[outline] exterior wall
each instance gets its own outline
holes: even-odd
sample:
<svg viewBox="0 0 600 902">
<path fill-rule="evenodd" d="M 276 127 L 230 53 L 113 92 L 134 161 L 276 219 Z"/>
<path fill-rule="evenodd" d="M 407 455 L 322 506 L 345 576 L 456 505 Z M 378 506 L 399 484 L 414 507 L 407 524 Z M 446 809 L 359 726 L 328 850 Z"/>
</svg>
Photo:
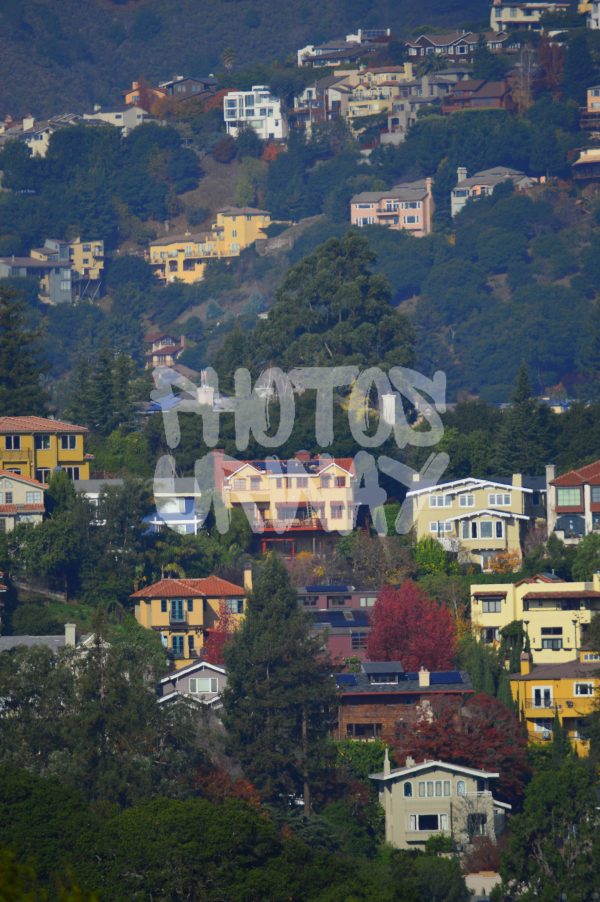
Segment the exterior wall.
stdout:
<svg viewBox="0 0 600 902">
<path fill-rule="evenodd" d="M 487 557 L 500 552 L 511 552 L 521 558 L 521 521 L 516 516 L 525 517 L 525 491 L 520 487 L 520 476 L 514 475 L 512 486 L 479 485 L 437 486 L 430 491 L 419 495 L 409 495 L 412 499 L 414 523 L 418 540 L 427 537 L 439 538 L 450 550 L 457 551 L 464 559 L 487 567 Z M 499 505 L 490 502 L 490 495 L 510 495 L 510 503 Z M 482 522 L 491 523 L 491 537 L 482 537 Z M 442 506 L 433 506 L 431 499 L 444 499 L 448 502 Z M 471 496 L 473 504 L 466 505 L 466 501 L 471 500 L 466 496 Z M 477 538 L 472 536 L 474 522 Z M 484 531 L 489 531 L 489 527 L 484 527 Z"/>
<path fill-rule="evenodd" d="M 403 693 L 379 693 L 341 696 L 338 708 L 338 723 L 334 738 L 342 740 L 350 738 L 365 739 L 380 738 L 389 744 L 395 742 L 397 723 L 414 724 L 425 717 L 430 709 L 430 697 L 448 694 L 427 690 L 421 694 L 417 691 Z"/>
<path fill-rule="evenodd" d="M 85 460 L 84 435 L 69 433 L 74 440 L 74 448 L 62 448 L 61 434 L 41 432 L 37 434 L 43 436 L 49 447 L 45 449 L 35 449 L 35 438 L 34 434 L 17 433 L 20 437 L 20 449 L 16 450 L 7 447 L 8 435 L 0 435 L 0 468 L 13 470 L 29 478 L 45 481 L 51 471 L 59 467 L 67 469 L 72 479 L 89 479 L 89 461 Z M 78 475 L 73 472 L 73 468 L 78 468 Z"/>
<path fill-rule="evenodd" d="M 35 525 L 41 523 L 44 515 L 44 493 L 46 485 L 36 482 L 26 482 L 13 478 L 10 473 L 0 471 L 0 533 L 13 531 L 16 525 L 20 523 L 29 523 Z"/>
<path fill-rule="evenodd" d="M 328 468 L 326 474 L 281 476 L 269 475 L 256 469 L 250 464 L 246 464 L 224 481 L 224 498 L 228 508 L 244 505 L 250 508 L 254 504 L 255 527 L 265 529 L 282 529 L 301 526 L 315 530 L 336 531 L 349 531 L 353 528 L 355 515 L 353 477 L 340 467 L 334 464 Z M 329 486 L 324 486 L 322 478 L 326 475 L 330 476 Z M 345 486 L 336 486 L 335 479 L 345 479 Z M 292 516 L 294 507 L 297 512 Z"/>
<path fill-rule="evenodd" d="M 50 139 L 54 131 L 53 129 L 47 129 L 40 132 L 36 132 L 23 138 L 24 142 L 31 152 L 32 156 L 46 157 L 49 146 Z"/>
<path fill-rule="evenodd" d="M 493 31 L 503 31 L 513 29 L 540 29 L 540 20 L 543 13 L 556 11 L 561 12 L 570 10 L 570 3 L 553 3 L 549 2 L 513 4 L 507 1 L 507 6 L 502 6 L 502 0 L 494 0 L 491 10 L 490 25 Z"/>
<path fill-rule="evenodd" d="M 538 664 L 560 663 L 572 660 L 582 642 L 582 631 L 590 622 L 596 610 L 600 610 L 600 598 L 584 598 L 585 592 L 600 592 L 600 575 L 595 573 L 593 582 L 538 582 L 534 580 L 519 584 L 484 584 L 471 586 L 471 620 L 474 633 L 480 640 L 488 638 L 494 643 L 489 631 L 498 631 L 514 620 L 523 621 L 530 641 L 533 660 Z M 526 599 L 525 595 L 541 593 L 550 596 L 554 595 L 566 602 L 565 606 L 550 599 Z M 541 630 L 555 630 L 555 633 L 546 632 L 546 641 L 562 639 L 561 648 L 543 648 L 544 635 Z M 500 612 L 490 612 L 483 610 L 493 596 L 500 600 Z M 581 599 L 577 597 L 577 593 L 582 593 Z"/>
<path fill-rule="evenodd" d="M 213 230 L 219 256 L 237 256 L 242 250 L 267 237 L 264 231 L 271 223 L 270 214 L 263 211 L 245 212 L 241 210 L 223 211 L 217 213 L 217 218 Z"/>
<path fill-rule="evenodd" d="M 209 242 L 204 243 L 190 238 L 175 239 L 169 244 L 162 243 L 149 246 L 149 261 L 157 278 L 169 283 L 180 281 L 190 285 L 203 279 L 206 266 L 206 260 L 211 257 L 219 255 L 213 252 L 213 245 Z"/>
<path fill-rule="evenodd" d="M 121 129 L 124 135 L 129 134 L 133 129 L 142 124 L 148 118 L 148 114 L 137 106 L 129 105 L 129 109 L 121 110 L 112 110 L 100 111 L 90 114 L 84 114 L 82 119 L 104 122 L 113 126 Z"/>
<path fill-rule="evenodd" d="M 535 680 L 521 680 L 517 677 L 511 679 L 511 691 L 519 710 L 521 719 L 525 720 L 530 743 L 544 743 L 552 740 L 552 724 L 557 712 L 560 721 L 567 732 L 574 749 L 579 757 L 586 757 L 589 753 L 590 742 L 582 731 L 582 720 L 596 710 L 600 696 L 600 678 L 584 676 L 550 679 L 541 677 Z M 593 695 L 583 696 L 575 695 L 575 685 L 588 682 L 594 685 Z M 536 689 L 546 689 L 549 694 L 541 693 L 536 700 Z"/>
<path fill-rule="evenodd" d="M 165 649 L 174 662 L 176 668 L 181 669 L 197 658 L 204 645 L 206 631 L 215 627 L 218 621 L 221 602 L 233 600 L 229 598 L 196 596 L 177 599 L 169 598 L 135 599 L 135 617 L 140 625 L 159 632 Z M 241 622 L 243 614 L 232 614 L 233 621 L 237 623 Z M 179 639 L 183 639 L 181 651 L 176 647 Z M 244 608 L 247 602 L 243 599 Z"/>
<path fill-rule="evenodd" d="M 184 673 L 175 672 L 170 679 L 161 681 L 161 695 L 165 696 L 174 691 L 195 698 L 200 698 L 208 703 L 221 694 L 227 685 L 227 674 L 222 672 L 222 668 L 217 669 L 206 666 L 196 666 L 192 671 Z M 216 681 L 216 691 L 198 692 L 195 681 L 200 678 L 209 678 Z"/>
<path fill-rule="evenodd" d="M 95 240 L 84 242 L 79 238 L 69 243 L 71 264 L 72 268 L 79 276 L 93 280 L 100 280 L 104 267 L 104 242 L 100 240 Z"/>
<path fill-rule="evenodd" d="M 421 200 L 400 201 L 392 189 L 388 194 L 383 193 L 379 199 L 361 201 L 353 199 L 350 206 L 350 216 L 351 224 L 358 227 L 363 227 L 367 225 L 383 225 L 393 230 L 403 230 L 420 237 L 430 234 L 433 209 L 433 199 L 431 193 L 431 184 L 429 184 L 427 196 Z"/>
<path fill-rule="evenodd" d="M 396 848 L 406 849 L 423 847 L 430 836 L 442 833 L 453 837 L 458 844 L 465 845 L 470 841 L 467 825 L 468 814 L 484 814 L 486 819 L 486 835 L 495 840 L 493 798 L 490 789 L 478 789 L 483 784 L 487 786 L 488 781 L 480 781 L 469 775 L 436 768 L 396 780 L 380 781 L 379 800 L 386 814 L 386 841 Z M 411 829 L 411 816 L 432 815 L 444 816 L 445 827 L 428 830 Z M 450 791 L 449 796 L 419 797 L 419 783 L 434 782 L 433 790 Z M 404 788 L 407 783 L 411 783 L 412 797 L 404 797 Z M 464 784 L 465 794 L 459 794 L 458 785 L 461 780 Z"/>
<path fill-rule="evenodd" d="M 309 611 L 340 610 L 369 610 L 374 606 L 377 596 L 377 591 L 368 589 L 362 590 L 354 590 L 347 588 L 343 591 L 337 591 L 332 587 L 326 591 L 310 591 L 311 587 L 298 588 L 298 602 L 305 609 Z"/>
</svg>

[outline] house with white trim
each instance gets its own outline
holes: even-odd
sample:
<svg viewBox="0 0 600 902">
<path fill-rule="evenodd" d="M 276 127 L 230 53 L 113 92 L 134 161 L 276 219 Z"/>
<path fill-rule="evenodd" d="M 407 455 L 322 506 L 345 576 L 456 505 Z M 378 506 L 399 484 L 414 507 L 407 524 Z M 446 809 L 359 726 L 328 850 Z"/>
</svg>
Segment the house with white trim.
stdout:
<svg viewBox="0 0 600 902">
<path fill-rule="evenodd" d="M 516 565 L 522 559 L 522 543 L 525 532 L 539 521 L 544 522 L 546 515 L 546 477 L 528 477 L 514 473 L 511 478 L 499 477 L 487 479 L 468 477 L 421 488 L 416 487 L 407 493 L 407 499 L 412 505 L 413 523 L 417 540 L 426 537 L 437 538 L 447 550 L 457 553 L 460 561 L 479 564 L 483 570 L 491 570 L 491 563 L 499 554 L 512 553 Z"/>
<path fill-rule="evenodd" d="M 493 841 L 503 831 L 506 813 L 512 806 L 493 797 L 493 782 L 499 778 L 499 773 L 472 768 L 441 761 L 425 761 L 418 764 L 409 756 L 404 767 L 391 769 L 386 748 L 383 771 L 368 775 L 377 784 L 379 801 L 385 812 L 385 841 L 398 849 L 424 849 L 426 841 L 432 836 L 441 834 L 452 838 L 460 850 L 465 850 L 477 837 L 486 837 Z"/>
<path fill-rule="evenodd" d="M 179 699 L 185 698 L 216 711 L 222 707 L 222 694 L 227 684 L 227 674 L 224 667 L 216 665 L 202 659 L 186 667 L 168 674 L 160 680 L 157 688 L 159 697 L 158 704 L 171 704 Z"/>
</svg>

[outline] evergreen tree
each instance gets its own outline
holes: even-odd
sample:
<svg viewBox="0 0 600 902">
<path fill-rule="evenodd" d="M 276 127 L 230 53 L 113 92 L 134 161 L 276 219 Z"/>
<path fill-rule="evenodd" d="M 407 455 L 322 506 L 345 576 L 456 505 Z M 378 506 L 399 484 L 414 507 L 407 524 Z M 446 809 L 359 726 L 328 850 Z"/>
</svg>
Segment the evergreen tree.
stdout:
<svg viewBox="0 0 600 902">
<path fill-rule="evenodd" d="M 551 763 L 553 767 L 560 768 L 565 761 L 572 756 L 572 748 L 569 740 L 568 733 L 560 719 L 556 706 L 555 709 L 552 730 L 551 757 Z"/>
<path fill-rule="evenodd" d="M 507 475 L 518 473 L 533 475 L 542 471 L 547 457 L 547 442 L 545 412 L 533 397 L 527 364 L 523 363 L 519 369 L 510 407 L 504 412 L 499 431 L 495 454 L 495 469 L 498 474 Z"/>
<path fill-rule="evenodd" d="M 90 364 L 90 355 L 82 354 L 77 361 L 70 380 L 70 398 L 65 413 L 72 421 L 81 425 L 90 426 L 90 392 L 92 381 L 92 370 Z"/>
<path fill-rule="evenodd" d="M 43 367 L 40 361 L 37 346 L 40 334 L 28 328 L 26 306 L 15 292 L 0 287 L 0 413 L 5 416 L 32 415 L 46 415 L 48 397 L 41 385 Z"/>
<path fill-rule="evenodd" d="M 246 775 L 256 786 L 264 799 L 286 807 L 293 795 L 303 794 L 305 815 L 311 814 L 311 782 L 324 753 L 335 697 L 335 688 L 332 677 L 327 675 L 327 663 L 321 655 L 322 640 L 310 636 L 310 619 L 298 607 L 297 598 L 284 565 L 276 556 L 270 556 L 263 566 L 248 604 L 248 609 L 244 622 L 225 649 L 225 664 L 228 675 L 228 685 L 224 695 L 224 717 L 232 751 L 239 759 Z"/>
<path fill-rule="evenodd" d="M 594 66 L 589 47 L 586 33 L 577 33 L 570 41 L 563 73 L 563 88 L 566 95 L 579 103 L 584 103 L 586 90 L 594 76 Z"/>
</svg>

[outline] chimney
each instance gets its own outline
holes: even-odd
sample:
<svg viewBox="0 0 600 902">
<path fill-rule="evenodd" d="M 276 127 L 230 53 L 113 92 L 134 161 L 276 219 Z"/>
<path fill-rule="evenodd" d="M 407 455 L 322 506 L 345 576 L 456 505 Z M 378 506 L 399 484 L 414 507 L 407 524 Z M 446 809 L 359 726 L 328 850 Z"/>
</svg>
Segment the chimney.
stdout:
<svg viewBox="0 0 600 902">
<path fill-rule="evenodd" d="M 248 593 L 252 592 L 253 586 L 252 563 L 247 561 L 244 565 L 243 576 L 243 583 L 245 591 Z"/>
<path fill-rule="evenodd" d="M 518 473 L 514 473 L 516 474 L 512 474 L 512 486 L 514 487 L 523 488 L 523 479 L 522 474 Z"/>
<path fill-rule="evenodd" d="M 100 104 L 96 103 L 93 107 L 93 111 L 97 113 L 98 112 L 100 112 L 102 108 Z"/>
<path fill-rule="evenodd" d="M 463 181 L 467 178 L 467 168 L 462 166 L 461 166 L 457 168 L 457 179 L 459 183 Z"/>
<path fill-rule="evenodd" d="M 419 688 L 425 688 L 430 686 L 430 672 L 422 665 L 418 674 Z"/>
<path fill-rule="evenodd" d="M 413 767 L 415 764 L 415 759 L 411 756 L 407 756 L 405 762 L 405 766 L 408 768 Z"/>
<path fill-rule="evenodd" d="M 556 466 L 553 464 L 548 464 L 545 468 L 546 483 L 548 487 L 550 482 L 556 478 Z"/>
<path fill-rule="evenodd" d="M 76 645 L 76 623 L 65 623 L 65 647 L 69 647 L 74 648 Z"/>
<path fill-rule="evenodd" d="M 388 747 L 386 746 L 384 754 L 383 771 L 383 776 L 389 776 L 391 772 L 391 767 L 389 757 Z"/>
<path fill-rule="evenodd" d="M 523 651 L 520 656 L 520 675 L 526 675 L 530 674 L 531 670 L 531 655 L 527 652 Z"/>
<path fill-rule="evenodd" d="M 431 197 L 432 191 L 432 186 L 433 182 L 432 178 L 429 176 L 425 178 L 426 186 L 427 197 Z"/>
<path fill-rule="evenodd" d="M 23 131 L 29 130 L 29 129 L 33 128 L 35 123 L 35 119 L 32 115 L 24 116 L 22 123 L 22 127 Z"/>
</svg>

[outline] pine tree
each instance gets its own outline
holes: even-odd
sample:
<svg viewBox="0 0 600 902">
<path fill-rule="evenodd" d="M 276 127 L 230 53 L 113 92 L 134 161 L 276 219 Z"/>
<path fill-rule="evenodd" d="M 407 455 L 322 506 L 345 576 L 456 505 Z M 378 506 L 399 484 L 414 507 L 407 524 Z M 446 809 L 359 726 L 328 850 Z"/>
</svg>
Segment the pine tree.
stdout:
<svg viewBox="0 0 600 902">
<path fill-rule="evenodd" d="M 527 364 L 523 363 L 519 369 L 510 407 L 503 414 L 495 452 L 495 470 L 500 475 L 509 475 L 519 473 L 531 475 L 541 472 L 547 457 L 547 429 L 545 412 L 533 397 Z"/>
<path fill-rule="evenodd" d="M 263 799 L 287 807 L 291 796 L 303 794 L 305 816 L 311 813 L 311 781 L 324 752 L 324 741 L 329 733 L 335 700 L 335 687 L 321 653 L 321 641 L 310 636 L 310 620 L 299 607 L 285 567 L 277 557 L 271 555 L 264 564 L 249 601 L 246 619 L 225 649 L 225 664 L 228 675 L 228 685 L 224 695 L 224 717 L 232 751 L 241 763 L 247 778 L 253 782 Z"/>
<path fill-rule="evenodd" d="M 552 730 L 551 759 L 552 764 L 557 768 L 561 767 L 566 760 L 572 756 L 572 750 L 567 731 L 560 719 L 557 708 L 555 708 Z"/>
<path fill-rule="evenodd" d="M 0 287 L 0 414 L 6 416 L 31 415 L 46 415 L 48 398 L 41 384 L 43 369 L 36 346 L 39 339 L 39 333 L 30 329 L 27 324 L 27 307 L 14 291 Z"/>
</svg>

